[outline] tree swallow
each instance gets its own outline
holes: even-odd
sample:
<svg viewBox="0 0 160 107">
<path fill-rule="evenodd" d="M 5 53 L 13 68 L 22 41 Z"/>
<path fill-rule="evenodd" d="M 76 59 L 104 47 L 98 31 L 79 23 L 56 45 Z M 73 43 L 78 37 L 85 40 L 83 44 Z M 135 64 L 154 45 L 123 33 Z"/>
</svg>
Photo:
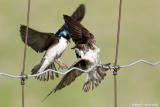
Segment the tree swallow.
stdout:
<svg viewBox="0 0 160 107">
<path fill-rule="evenodd" d="M 66 15 L 64 15 L 65 24 L 68 26 L 69 32 L 73 41 L 75 44 L 75 46 L 73 48 L 75 51 L 77 58 L 79 58 L 79 60 L 70 67 L 77 67 L 82 69 L 85 70 L 89 69 L 92 66 L 96 64 L 101 64 L 109 67 L 110 63 L 106 64 L 102 64 L 99 57 L 100 50 L 96 45 L 96 40 L 94 39 L 94 35 L 89 32 L 86 28 L 77 21 L 70 17 Z M 109 68 L 97 67 L 89 72 L 88 72 L 86 80 L 83 87 L 84 92 L 88 92 L 92 85 L 92 90 L 99 85 L 102 79 L 103 80 L 106 75 L 106 72 L 108 69 Z M 49 93 L 45 99 L 53 92 L 55 93 L 56 91 L 61 89 L 68 85 L 70 85 L 76 78 L 82 74 L 83 73 L 77 70 L 72 70 L 72 71 L 63 76 L 61 80 L 53 90 Z"/>
<path fill-rule="evenodd" d="M 27 45 L 31 47 L 31 48 L 37 52 L 41 52 L 39 53 L 46 51 L 40 63 L 41 64 L 36 65 L 32 70 L 32 74 L 34 74 L 42 72 L 47 69 L 52 69 L 56 70 L 54 63 L 55 61 L 59 66 L 61 68 L 66 68 L 67 66 L 62 62 L 60 58 L 67 46 L 70 39 L 70 35 L 68 29 L 68 28 L 65 23 L 55 34 L 53 33 L 46 33 L 37 31 L 33 29 L 29 28 L 28 35 L 28 41 Z M 75 20 L 79 22 L 82 20 L 85 14 L 85 7 L 82 3 L 75 11 L 72 15 L 71 17 Z M 48 81 L 50 77 L 50 79 L 54 79 L 54 76 L 55 74 L 57 78 L 59 74 L 51 72 L 48 72 L 36 77 L 39 80 Z M 21 38 L 23 42 L 25 41 L 26 27 L 25 25 L 21 25 L 20 30 Z"/>
</svg>

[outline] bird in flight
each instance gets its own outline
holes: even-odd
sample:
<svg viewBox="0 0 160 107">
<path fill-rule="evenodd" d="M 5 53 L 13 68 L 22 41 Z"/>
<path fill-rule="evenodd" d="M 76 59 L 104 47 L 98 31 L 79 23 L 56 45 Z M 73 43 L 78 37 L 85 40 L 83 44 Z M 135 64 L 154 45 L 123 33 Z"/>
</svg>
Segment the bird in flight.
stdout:
<svg viewBox="0 0 160 107">
<path fill-rule="evenodd" d="M 111 63 L 105 64 L 100 63 L 102 62 L 101 61 L 99 57 L 100 50 L 96 45 L 96 40 L 94 39 L 94 35 L 88 31 L 85 27 L 71 17 L 66 15 L 64 15 L 65 24 L 68 26 L 69 32 L 73 41 L 75 44 L 75 46 L 71 49 L 74 49 L 77 57 L 79 60 L 73 64 L 70 68 L 75 67 L 85 70 L 89 69 L 90 67 L 96 64 L 101 64 L 103 66 L 109 66 L 110 64 Z M 107 71 L 109 67 L 108 68 L 100 67 L 101 66 L 97 67 L 96 67 L 92 70 L 88 72 L 86 80 L 83 86 L 83 88 L 84 92 L 88 92 L 91 88 L 94 89 L 94 87 L 97 87 L 101 81 L 102 80 L 103 80 L 106 75 L 106 72 L 104 71 Z M 75 69 L 63 76 L 62 78 L 55 88 L 49 93 L 45 99 L 52 93 L 57 91 L 71 84 L 76 78 L 82 74 L 83 73 Z"/>
<path fill-rule="evenodd" d="M 54 62 L 56 62 L 59 66 L 59 67 L 63 69 L 68 67 L 61 61 L 61 56 L 66 48 L 67 48 L 68 43 L 71 37 L 70 38 L 70 34 L 68 30 L 68 28 L 65 23 L 55 34 L 53 33 L 46 33 L 37 31 L 31 28 L 28 29 L 28 34 L 27 45 L 29 46 L 38 53 L 41 53 L 45 51 L 45 53 L 41 60 L 40 64 L 39 64 L 35 66 L 34 67 L 31 72 L 34 74 L 42 72 L 47 69 L 51 69 L 56 70 L 56 68 Z M 84 4 L 81 4 L 75 11 L 72 15 L 71 17 L 75 20 L 79 22 L 84 18 L 85 12 L 85 8 Z M 50 79 L 54 79 L 54 74 L 57 78 L 59 74 L 51 72 L 47 72 L 43 74 L 36 77 L 36 79 L 44 81 L 48 81 Z M 25 25 L 21 25 L 20 30 L 20 35 L 23 42 L 25 42 L 26 28 L 26 26 Z"/>
</svg>

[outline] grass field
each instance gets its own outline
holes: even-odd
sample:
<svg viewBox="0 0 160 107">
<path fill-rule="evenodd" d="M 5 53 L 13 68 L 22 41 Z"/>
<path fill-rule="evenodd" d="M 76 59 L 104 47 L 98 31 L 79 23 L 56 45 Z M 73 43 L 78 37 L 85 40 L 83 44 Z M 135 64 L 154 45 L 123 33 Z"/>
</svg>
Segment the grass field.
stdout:
<svg viewBox="0 0 160 107">
<path fill-rule="evenodd" d="M 56 32 L 64 22 L 62 14 L 66 14 L 71 15 L 74 10 L 80 3 L 84 3 L 86 6 L 86 14 L 82 24 L 85 26 L 94 34 L 97 41 L 97 45 L 101 48 L 101 52 L 100 56 L 103 62 L 114 62 L 117 25 L 119 0 L 32 0 L 31 3 L 30 26 L 31 27 L 40 31 L 47 32 Z M 133 61 L 140 59 L 144 59 L 153 62 L 160 60 L 160 4 L 160 0 L 123 0 L 122 17 L 118 64 L 121 65 L 129 64 Z M 33 78 L 27 79 L 25 87 L 25 107 L 113 107 L 114 103 L 113 99 L 113 78 L 112 71 L 109 71 L 107 76 L 100 86 L 88 93 L 83 93 L 82 88 L 86 74 L 80 77 L 70 86 L 50 96 L 45 102 L 41 103 L 41 101 L 58 82 L 60 78 L 54 81 L 44 82 L 39 82 Z M 22 42 L 19 35 L 19 30 L 20 24 L 26 24 L 27 0 L 0 0 L 0 72 L 3 72 L 11 74 L 20 75 L 22 68 L 22 64 L 24 44 Z M 117 76 L 118 80 L 118 107 L 130 107 L 134 104 L 159 104 L 160 107 L 160 66 L 154 67 L 143 64 L 138 64 L 128 68 L 122 69 L 119 71 Z M 21 91 L 20 80 L 4 77 L 0 77 L 0 107 L 21 107 Z M 27 53 L 26 74 L 30 74 L 30 71 L 35 64 L 39 63 L 43 54 L 38 54 L 30 48 L 27 48 Z M 71 43 L 63 55 L 64 62 L 69 66 L 75 61 L 77 60 L 73 51 L 70 48 L 75 44 Z"/>
</svg>

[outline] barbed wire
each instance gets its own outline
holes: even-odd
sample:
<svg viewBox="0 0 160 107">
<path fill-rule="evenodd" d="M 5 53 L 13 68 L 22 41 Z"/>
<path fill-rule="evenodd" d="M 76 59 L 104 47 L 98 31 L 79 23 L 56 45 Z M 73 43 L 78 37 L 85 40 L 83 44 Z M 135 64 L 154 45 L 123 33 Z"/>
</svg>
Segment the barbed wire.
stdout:
<svg viewBox="0 0 160 107">
<path fill-rule="evenodd" d="M 37 73 L 38 74 L 28 75 L 17 75 L 19 76 L 5 73 L 0 73 L 0 76 L 6 76 L 12 78 L 23 78 L 34 77 L 38 76 L 47 72 L 54 72 L 59 74 L 64 75 L 72 71 L 73 70 L 77 70 L 81 72 L 87 73 L 94 69 L 96 67 L 101 67 L 107 69 L 123 68 L 126 68 L 137 64 L 141 62 L 152 66 L 155 66 L 160 64 L 160 61 L 158 61 L 154 63 L 152 63 L 148 61 L 142 59 L 135 61 L 127 65 L 115 66 L 111 66 L 111 67 L 109 66 L 105 66 L 100 64 L 96 64 L 90 67 L 89 69 L 85 70 L 75 67 L 73 67 L 69 69 L 65 72 L 62 72 L 51 69 L 48 69 L 43 72 Z"/>
</svg>

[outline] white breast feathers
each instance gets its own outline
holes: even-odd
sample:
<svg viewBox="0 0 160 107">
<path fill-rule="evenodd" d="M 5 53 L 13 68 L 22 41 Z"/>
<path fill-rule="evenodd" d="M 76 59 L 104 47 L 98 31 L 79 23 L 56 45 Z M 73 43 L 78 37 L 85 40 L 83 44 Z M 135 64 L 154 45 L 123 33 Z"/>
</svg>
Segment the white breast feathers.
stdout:
<svg viewBox="0 0 160 107">
<path fill-rule="evenodd" d="M 45 56 L 48 60 L 51 60 L 48 62 L 55 60 L 53 59 L 57 58 L 61 57 L 61 55 L 64 51 L 66 48 L 68 44 L 68 42 L 65 38 L 61 37 L 59 41 L 56 45 L 51 46 L 47 51 L 47 52 Z"/>
<path fill-rule="evenodd" d="M 85 54 L 82 55 L 82 59 L 86 59 L 92 62 L 93 63 L 99 63 L 99 55 L 100 49 L 96 47 L 94 50 L 90 49 L 89 48 L 89 52 L 88 50 Z"/>
</svg>

